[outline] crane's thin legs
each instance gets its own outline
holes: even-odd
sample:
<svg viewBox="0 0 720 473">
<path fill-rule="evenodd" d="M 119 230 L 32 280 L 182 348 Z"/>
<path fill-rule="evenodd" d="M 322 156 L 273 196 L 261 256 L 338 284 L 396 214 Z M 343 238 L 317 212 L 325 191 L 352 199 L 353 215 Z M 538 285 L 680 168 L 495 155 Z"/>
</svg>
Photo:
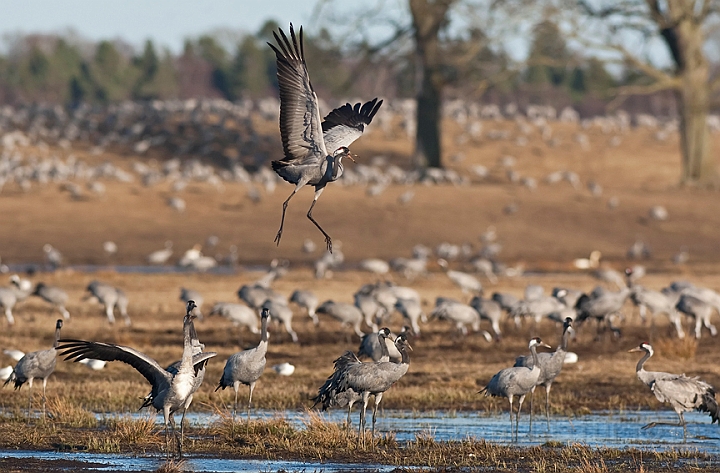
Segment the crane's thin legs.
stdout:
<svg viewBox="0 0 720 473">
<path fill-rule="evenodd" d="M 550 431 L 549 416 L 549 404 L 550 406 L 549 400 L 549 396 L 551 388 L 551 384 L 549 384 L 545 386 L 546 398 L 545 407 L 546 407 L 545 411 L 546 415 L 546 421 L 548 432 Z"/>
<path fill-rule="evenodd" d="M 31 414 L 32 400 L 33 400 L 32 396 L 32 392 L 33 378 L 30 378 L 28 382 L 29 384 L 29 397 L 28 412 L 27 416 L 29 418 Z"/>
<path fill-rule="evenodd" d="M 363 392 L 363 398 L 362 400 L 363 404 L 361 410 L 359 424 L 359 429 L 358 433 L 360 442 L 364 450 L 365 447 L 365 440 L 364 436 L 365 420 L 367 404 L 369 399 L 369 392 L 365 391 L 367 392 Z"/>
<path fill-rule="evenodd" d="M 236 382 L 234 384 L 235 398 L 233 408 L 233 415 L 232 419 L 234 425 L 236 415 L 237 405 L 238 396 L 239 384 L 240 383 Z"/>
<path fill-rule="evenodd" d="M 283 210 L 281 220 L 281 224 L 279 229 L 274 240 L 279 247 L 280 240 L 282 235 L 284 224 L 284 220 L 288 204 L 291 199 L 298 191 L 301 188 L 305 185 L 306 182 L 300 181 L 295 188 L 288 198 L 284 201 L 283 206 Z"/>
<path fill-rule="evenodd" d="M 312 211 L 319 197 L 323 193 L 324 187 L 316 189 L 314 199 L 307 214 L 307 218 L 313 222 L 316 227 L 320 230 L 325 237 L 327 249 L 332 254 L 332 239 L 312 217 Z"/>
<path fill-rule="evenodd" d="M 509 397 L 510 411 L 509 409 L 510 415 L 511 437 L 511 443 L 514 439 L 514 435 L 513 416 L 513 406 L 512 396 Z"/>
<path fill-rule="evenodd" d="M 249 396 L 247 408 L 247 412 L 248 424 L 250 420 L 250 411 L 252 399 L 252 395 L 254 390 L 255 384 L 255 382 L 251 382 L 249 386 Z"/>
<path fill-rule="evenodd" d="M 530 411 L 529 432 L 530 434 L 532 431 L 533 409 L 534 404 L 534 402 L 533 404 L 535 387 L 531 390 Z"/>
<path fill-rule="evenodd" d="M 679 421 L 678 423 L 658 422 L 652 422 L 646 425 L 641 428 L 643 430 L 649 429 L 660 425 L 667 426 L 679 426 L 683 428 L 683 442 L 687 442 L 687 429 L 685 420 L 682 412 L 678 412 Z"/>
<path fill-rule="evenodd" d="M 373 413 L 372 421 L 371 436 L 373 440 L 374 438 L 375 426 L 376 422 L 377 412 L 378 408 L 383 396 L 383 393 L 379 393 L 375 395 L 375 399 Z"/>
<path fill-rule="evenodd" d="M 169 424 L 168 420 L 170 415 L 169 410 L 169 406 L 165 406 L 163 410 L 165 429 L 166 456 L 168 458 L 170 458 L 170 453 L 169 432 Z"/>
<path fill-rule="evenodd" d="M 522 405 L 524 400 L 524 396 L 521 396 L 519 402 L 518 406 L 518 410 L 516 413 L 516 441 L 518 440 L 519 432 L 519 417 L 522 409 Z"/>
<path fill-rule="evenodd" d="M 46 390 L 47 378 L 43 378 L 43 385 L 42 406 L 42 413 L 43 419 L 45 418 L 46 414 Z"/>
</svg>

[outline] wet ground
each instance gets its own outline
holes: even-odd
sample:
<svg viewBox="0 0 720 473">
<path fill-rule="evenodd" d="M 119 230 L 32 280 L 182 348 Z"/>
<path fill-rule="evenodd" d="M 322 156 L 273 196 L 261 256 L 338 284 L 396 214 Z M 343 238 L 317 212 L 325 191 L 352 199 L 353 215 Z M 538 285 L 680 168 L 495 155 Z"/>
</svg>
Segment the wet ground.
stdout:
<svg viewBox="0 0 720 473">
<path fill-rule="evenodd" d="M 518 441 L 514 442 L 510 438 L 509 419 L 506 415 L 487 415 L 474 413 L 394 411 L 388 409 L 379 416 L 377 426 L 378 434 L 392 434 L 402 444 L 418 437 L 430 437 L 438 441 L 460 441 L 468 439 L 484 439 L 492 444 L 525 447 L 571 445 L 579 444 L 597 448 L 630 449 L 643 450 L 651 458 L 653 453 L 672 450 L 698 452 L 715 457 L 720 455 L 720 433 L 718 426 L 709 424 L 707 417 L 696 413 L 687 413 L 688 437 L 684 442 L 681 427 L 661 426 L 642 431 L 643 426 L 650 422 L 677 422 L 673 411 L 654 412 L 646 411 L 589 414 L 580 416 L 552 416 L 549 429 L 543 416 L 536 416 L 532 433 L 529 432 L 528 415 L 522 415 Z M 119 471 L 128 472 L 156 470 L 166 463 L 163 454 L 140 455 L 75 453 L 51 451 L 0 451 L 0 471 Z M 362 464 L 327 462 L 317 460 L 301 461 L 213 458 L 190 454 L 182 466 L 183 470 L 197 473 L 291 471 L 391 471 L 395 467 L 379 464 Z M 271 419 L 281 416 L 298 428 L 302 428 L 308 420 L 307 412 L 291 411 L 255 411 L 253 418 Z M 193 426 L 202 427 L 220 420 L 213 415 L 193 414 L 187 417 Z M 338 410 L 322 414 L 324 419 L 331 422 L 343 422 L 346 412 Z"/>
</svg>

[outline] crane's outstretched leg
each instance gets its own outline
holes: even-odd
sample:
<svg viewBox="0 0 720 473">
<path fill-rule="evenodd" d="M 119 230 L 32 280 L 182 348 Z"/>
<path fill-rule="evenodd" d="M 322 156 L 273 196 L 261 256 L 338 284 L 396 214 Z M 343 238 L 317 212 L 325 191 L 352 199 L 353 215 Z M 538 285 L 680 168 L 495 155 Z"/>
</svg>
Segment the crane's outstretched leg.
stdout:
<svg viewBox="0 0 720 473">
<path fill-rule="evenodd" d="M 331 238 L 313 218 L 312 213 L 313 208 L 324 189 L 324 187 L 316 188 L 314 199 L 307 214 L 307 216 L 322 233 L 325 237 L 327 249 L 332 254 L 332 242 Z"/>
<path fill-rule="evenodd" d="M 683 413 L 681 411 L 677 413 L 680 422 L 676 423 L 656 422 L 652 422 L 642 427 L 641 429 L 644 430 L 660 425 L 675 426 L 681 426 L 683 429 L 683 442 L 686 442 L 687 432 L 686 423 L 684 419 Z"/>
<path fill-rule="evenodd" d="M 299 190 L 301 188 L 308 182 L 302 179 L 296 186 L 295 188 L 288 198 L 284 201 L 283 206 L 283 210 L 281 220 L 281 224 L 279 229 L 274 240 L 279 247 L 280 240 L 282 235 L 284 224 L 284 220 L 288 204 L 291 199 Z"/>
<path fill-rule="evenodd" d="M 165 427 L 165 434 L 166 452 L 166 456 L 169 460 L 170 456 L 169 430 L 170 405 L 168 405 L 163 408 L 164 421 Z"/>
</svg>

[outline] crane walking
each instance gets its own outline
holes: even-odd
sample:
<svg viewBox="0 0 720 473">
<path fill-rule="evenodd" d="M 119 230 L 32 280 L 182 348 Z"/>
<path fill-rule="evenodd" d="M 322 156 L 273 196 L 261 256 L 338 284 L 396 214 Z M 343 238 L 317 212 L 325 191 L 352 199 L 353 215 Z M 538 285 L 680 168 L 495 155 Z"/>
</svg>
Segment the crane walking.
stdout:
<svg viewBox="0 0 720 473">
<path fill-rule="evenodd" d="M 678 416 L 679 424 L 652 422 L 642 428 L 646 429 L 661 425 L 683 426 L 683 440 L 686 441 L 687 435 L 687 429 L 683 414 L 684 412 L 695 410 L 709 413 L 713 423 L 720 421 L 720 408 L 715 398 L 715 393 L 712 386 L 696 377 L 689 378 L 683 374 L 676 374 L 661 372 L 645 371 L 644 366 L 645 362 L 654 354 L 652 346 L 646 342 L 628 351 L 630 352 L 646 352 L 637 364 L 636 371 L 638 379 L 649 387 L 659 401 L 670 404 Z"/>
<path fill-rule="evenodd" d="M 227 360 L 222 376 L 215 391 L 229 387 L 233 387 L 235 394 L 235 399 L 233 409 L 233 423 L 236 415 L 239 388 L 240 384 L 249 385 L 249 395 L 247 407 L 248 422 L 249 421 L 252 396 L 256 383 L 263 373 L 266 363 L 266 356 L 268 344 L 268 331 L 267 326 L 271 311 L 267 308 L 263 308 L 261 316 L 261 339 L 257 347 L 235 353 Z"/>
<path fill-rule="evenodd" d="M 271 162 L 273 170 L 286 181 L 296 186 L 284 203 L 280 227 L 274 240 L 278 245 L 282 235 L 286 210 L 290 199 L 305 185 L 315 186 L 314 198 L 306 216 L 324 235 L 328 251 L 332 252 L 332 239 L 312 217 L 312 210 L 327 184 L 340 178 L 343 172 L 342 159 L 346 157 L 352 160 L 348 146 L 362 135 L 365 126 L 369 125 L 383 102 L 376 99 L 362 104 L 358 103 L 352 106 L 348 103 L 330 112 L 321 123 L 317 96 L 311 84 L 304 53 L 302 26 L 297 38 L 290 23 L 290 40 L 281 28 L 273 34 L 278 46 L 268 43 L 276 55 L 278 84 L 280 97 L 280 128 L 285 158 Z"/>
<path fill-rule="evenodd" d="M 550 348 L 550 346 L 542 342 L 541 338 L 535 337 L 530 340 L 529 347 L 533 361 L 533 367 L 512 367 L 504 369 L 494 375 L 485 388 L 479 392 L 489 396 L 505 397 L 509 400 L 510 408 L 511 438 L 513 435 L 513 427 L 512 423 L 513 413 L 512 405 L 514 396 L 518 396 L 519 398 L 514 431 L 514 438 L 517 439 L 519 426 L 519 416 L 525 396 L 536 386 L 541 372 L 540 364 L 538 361 L 537 346 L 542 346 Z"/>
<path fill-rule="evenodd" d="M 15 389 L 19 389 L 27 381 L 29 388 L 29 395 L 28 416 L 29 418 L 32 406 L 32 387 L 34 378 L 42 379 L 43 383 L 43 393 L 42 400 L 43 418 L 45 415 L 47 378 L 54 372 L 56 365 L 58 343 L 61 329 L 63 325 L 63 321 L 59 318 L 56 322 L 55 339 L 52 348 L 33 352 L 25 354 L 18 362 L 12 372 L 3 385 L 3 387 L 9 383 L 14 381 Z"/>
</svg>

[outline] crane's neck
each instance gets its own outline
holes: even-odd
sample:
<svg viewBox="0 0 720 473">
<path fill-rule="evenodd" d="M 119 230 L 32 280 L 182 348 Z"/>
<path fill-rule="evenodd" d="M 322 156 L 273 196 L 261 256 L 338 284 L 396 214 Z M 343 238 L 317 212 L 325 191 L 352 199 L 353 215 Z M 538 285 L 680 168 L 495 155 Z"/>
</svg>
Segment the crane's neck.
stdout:
<svg viewBox="0 0 720 473">
<path fill-rule="evenodd" d="M 540 367 L 537 354 L 536 346 L 532 345 L 530 348 L 531 354 L 533 361 L 533 366 L 532 371 L 539 371 Z"/>
<path fill-rule="evenodd" d="M 378 340 L 380 345 L 381 355 L 381 360 L 389 360 L 389 352 L 386 341 L 387 339 L 383 332 L 382 335 L 379 331 L 378 336 Z"/>
<path fill-rule="evenodd" d="M 652 356 L 651 352 L 647 351 L 646 351 L 645 355 L 638 361 L 636 368 L 636 372 L 639 373 L 644 370 L 644 365 L 648 359 Z"/>
<path fill-rule="evenodd" d="M 340 178 L 343 172 L 344 168 L 342 164 L 342 159 L 345 155 L 340 155 L 336 157 L 331 159 L 330 163 L 332 166 L 331 181 L 334 181 Z"/>
<path fill-rule="evenodd" d="M 58 346 L 59 341 L 60 337 L 60 332 L 61 328 L 62 327 L 56 326 L 55 337 L 53 345 L 53 348 L 57 348 Z"/>
<path fill-rule="evenodd" d="M 179 371 L 186 371 L 192 369 L 193 346 L 192 341 L 192 332 L 194 329 L 192 319 L 186 315 L 183 326 L 183 350 L 181 364 Z"/>
<path fill-rule="evenodd" d="M 268 324 L 269 316 L 261 317 L 261 339 L 258 345 L 258 349 L 267 349 L 268 339 L 269 341 L 268 332 Z"/>
<path fill-rule="evenodd" d="M 401 355 L 401 364 L 408 365 L 410 361 L 409 354 L 407 348 L 404 344 L 400 344 L 400 346 L 398 346 L 398 350 L 400 351 Z"/>
<path fill-rule="evenodd" d="M 570 334 L 569 326 L 566 326 L 563 332 L 561 343 L 555 351 L 559 351 L 566 352 L 569 340 Z"/>
</svg>

